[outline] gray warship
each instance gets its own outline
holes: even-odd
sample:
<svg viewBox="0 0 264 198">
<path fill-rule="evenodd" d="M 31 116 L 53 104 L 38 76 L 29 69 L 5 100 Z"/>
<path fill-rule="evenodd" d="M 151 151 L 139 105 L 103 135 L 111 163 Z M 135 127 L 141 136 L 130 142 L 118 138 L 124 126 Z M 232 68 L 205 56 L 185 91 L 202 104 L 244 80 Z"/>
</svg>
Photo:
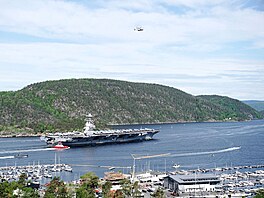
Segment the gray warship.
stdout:
<svg viewBox="0 0 264 198">
<path fill-rule="evenodd" d="M 81 146 L 92 146 L 106 144 L 120 143 L 135 142 L 140 141 L 151 140 L 155 134 L 159 132 L 159 130 L 146 128 L 142 129 L 143 128 L 137 129 L 130 129 L 108 130 L 94 130 L 95 126 L 93 121 L 93 117 L 90 113 L 89 115 L 87 115 L 85 126 L 82 132 L 75 131 L 71 132 L 61 133 L 51 133 L 41 136 L 41 140 L 45 141 L 48 146 L 53 146 L 61 143 L 66 146 L 74 147 Z"/>
</svg>

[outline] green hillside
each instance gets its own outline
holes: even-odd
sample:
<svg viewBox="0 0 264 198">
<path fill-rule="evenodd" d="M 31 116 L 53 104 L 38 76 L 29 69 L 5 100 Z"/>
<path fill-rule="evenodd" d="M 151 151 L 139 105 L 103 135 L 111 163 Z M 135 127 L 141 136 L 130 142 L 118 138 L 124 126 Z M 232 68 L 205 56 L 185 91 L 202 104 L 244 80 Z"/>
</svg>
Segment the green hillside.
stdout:
<svg viewBox="0 0 264 198">
<path fill-rule="evenodd" d="M 85 114 L 92 113 L 95 117 L 96 125 L 102 127 L 109 124 L 148 123 L 179 122 L 214 121 L 237 120 L 244 120 L 261 118 L 260 114 L 250 107 L 236 100 L 224 97 L 216 96 L 202 96 L 196 97 L 171 87 L 154 84 L 138 83 L 104 79 L 66 79 L 68 80 L 49 81 L 33 84 L 26 87 L 21 90 L 12 92 L 0 92 L 0 111 L 1 115 L 0 120 L 0 130 L 4 131 L 11 128 L 12 130 L 17 129 L 39 131 L 64 131 L 81 129 L 84 124 Z"/>
<path fill-rule="evenodd" d="M 198 97 L 209 101 L 216 105 L 221 106 L 224 110 L 222 116 L 223 119 L 236 120 L 238 117 L 238 120 L 247 120 L 248 118 L 252 119 L 259 118 L 259 112 L 256 112 L 256 110 L 249 106 L 238 100 L 227 97 L 214 95 L 208 95 L 206 96 L 198 96 Z"/>
<path fill-rule="evenodd" d="M 264 111 L 264 101 L 252 100 L 249 100 L 245 101 L 241 101 L 244 102 L 246 104 L 259 111 Z"/>
</svg>

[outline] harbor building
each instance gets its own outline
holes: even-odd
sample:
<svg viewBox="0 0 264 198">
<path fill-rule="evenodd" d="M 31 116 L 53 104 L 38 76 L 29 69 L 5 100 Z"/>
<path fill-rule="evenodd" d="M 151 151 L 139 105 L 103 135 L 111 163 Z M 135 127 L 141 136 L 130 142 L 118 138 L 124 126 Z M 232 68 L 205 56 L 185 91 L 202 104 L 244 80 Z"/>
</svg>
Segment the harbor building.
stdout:
<svg viewBox="0 0 264 198">
<path fill-rule="evenodd" d="M 193 174 L 195 175 L 171 175 L 165 178 L 164 181 L 164 187 L 173 191 L 173 192 L 182 193 L 201 192 L 211 192 L 215 191 L 215 189 L 216 185 L 220 184 L 220 180 L 219 176 L 211 174 L 203 174 L 199 175 Z"/>
<path fill-rule="evenodd" d="M 105 181 L 108 181 L 112 183 L 112 185 L 119 185 L 121 181 L 129 177 L 126 176 L 128 175 L 122 174 L 124 173 L 114 172 L 106 172 L 104 178 Z"/>
</svg>

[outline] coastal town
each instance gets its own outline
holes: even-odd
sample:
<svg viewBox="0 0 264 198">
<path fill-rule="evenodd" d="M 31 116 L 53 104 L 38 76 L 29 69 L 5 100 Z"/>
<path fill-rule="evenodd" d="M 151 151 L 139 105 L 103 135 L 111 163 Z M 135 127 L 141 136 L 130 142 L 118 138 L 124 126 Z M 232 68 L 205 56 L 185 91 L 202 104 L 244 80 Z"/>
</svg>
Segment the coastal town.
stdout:
<svg viewBox="0 0 264 198">
<path fill-rule="evenodd" d="M 169 172 L 159 172 L 149 170 L 145 172 L 140 172 L 128 174 L 124 174 L 119 171 L 114 171 L 115 167 L 110 167 L 103 178 L 98 178 L 98 182 L 96 186 L 93 187 L 94 197 L 114 197 L 115 193 L 118 192 L 124 197 L 128 197 L 124 188 L 130 185 L 131 194 L 136 193 L 133 197 L 217 197 L 251 197 L 255 195 L 260 191 L 264 189 L 264 165 L 253 165 L 249 166 L 219 167 L 208 169 L 183 170 L 178 167 L 173 171 Z M 67 172 L 71 173 L 73 169 L 72 165 L 58 163 L 56 164 L 33 164 L 26 166 L 12 166 L 0 167 L 0 174 L 1 182 L 8 181 L 6 182 L 19 181 L 23 175 L 28 182 L 27 185 L 31 188 L 35 189 L 40 197 L 44 197 L 46 191 L 51 182 L 63 172 Z M 66 186 L 70 186 L 76 190 L 80 188 L 84 181 L 84 177 L 80 177 L 79 179 L 72 181 L 64 182 Z M 109 191 L 109 195 L 103 194 L 103 187 L 107 182 L 110 186 Z M 77 195 L 73 193 L 73 198 Z M 16 194 L 17 190 L 12 193 Z"/>
</svg>

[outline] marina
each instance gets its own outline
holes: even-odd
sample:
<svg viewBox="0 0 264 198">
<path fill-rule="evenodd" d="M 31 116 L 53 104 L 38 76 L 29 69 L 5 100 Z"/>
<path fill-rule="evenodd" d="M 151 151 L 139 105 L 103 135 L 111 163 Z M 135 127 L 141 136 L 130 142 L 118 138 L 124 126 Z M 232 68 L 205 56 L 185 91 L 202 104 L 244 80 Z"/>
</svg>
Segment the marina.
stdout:
<svg viewBox="0 0 264 198">
<path fill-rule="evenodd" d="M 44 165 L 37 164 L 39 165 L 32 164 L 34 165 L 18 166 L 12 166 L 0 167 L 0 177 L 2 181 L 18 181 L 19 178 L 21 174 L 25 174 L 28 180 L 29 180 L 36 182 L 46 182 L 42 180 L 44 179 L 42 178 L 50 178 L 50 179 L 56 175 L 52 173 L 64 171 L 71 172 L 72 172 L 72 168 L 70 165 L 64 164 L 42 164 Z"/>
<path fill-rule="evenodd" d="M 168 196 L 174 196 L 176 191 L 169 188 L 166 183 L 167 178 L 176 176 L 179 177 L 194 177 L 198 182 L 200 178 L 206 178 L 210 175 L 218 179 L 219 181 L 214 190 L 206 191 L 208 190 L 201 190 L 201 184 L 195 193 L 192 190 L 185 189 L 177 192 L 177 195 L 184 197 L 188 197 L 194 193 L 198 196 L 200 194 L 201 196 L 212 195 L 221 197 L 221 195 L 233 195 L 250 196 L 260 189 L 264 189 L 264 165 L 253 165 L 249 166 L 245 166 L 227 167 L 207 169 L 183 170 L 177 170 L 173 172 L 154 172 L 150 170 L 146 172 L 139 173 L 135 173 L 134 179 L 132 173 L 132 167 L 126 167 L 131 169 L 131 174 L 122 176 L 122 173 L 114 173 L 113 169 L 121 167 L 111 167 L 105 166 L 101 168 L 108 168 L 110 172 L 106 172 L 107 175 L 112 174 L 111 179 L 114 184 L 118 185 L 115 180 L 115 175 L 121 175 L 122 178 L 129 178 L 134 181 L 138 181 L 143 196 L 148 197 L 149 193 L 153 192 L 160 187 L 164 189 Z M 24 166 L 12 166 L 0 167 L 0 175 L 1 181 L 17 181 L 22 174 L 26 175 L 27 179 L 41 186 L 50 181 L 55 176 L 59 176 L 61 172 L 69 172 L 71 175 L 73 170 L 77 165 L 59 164 L 35 164 Z M 78 180 L 72 181 L 69 183 L 80 183 L 79 178 Z"/>
</svg>

